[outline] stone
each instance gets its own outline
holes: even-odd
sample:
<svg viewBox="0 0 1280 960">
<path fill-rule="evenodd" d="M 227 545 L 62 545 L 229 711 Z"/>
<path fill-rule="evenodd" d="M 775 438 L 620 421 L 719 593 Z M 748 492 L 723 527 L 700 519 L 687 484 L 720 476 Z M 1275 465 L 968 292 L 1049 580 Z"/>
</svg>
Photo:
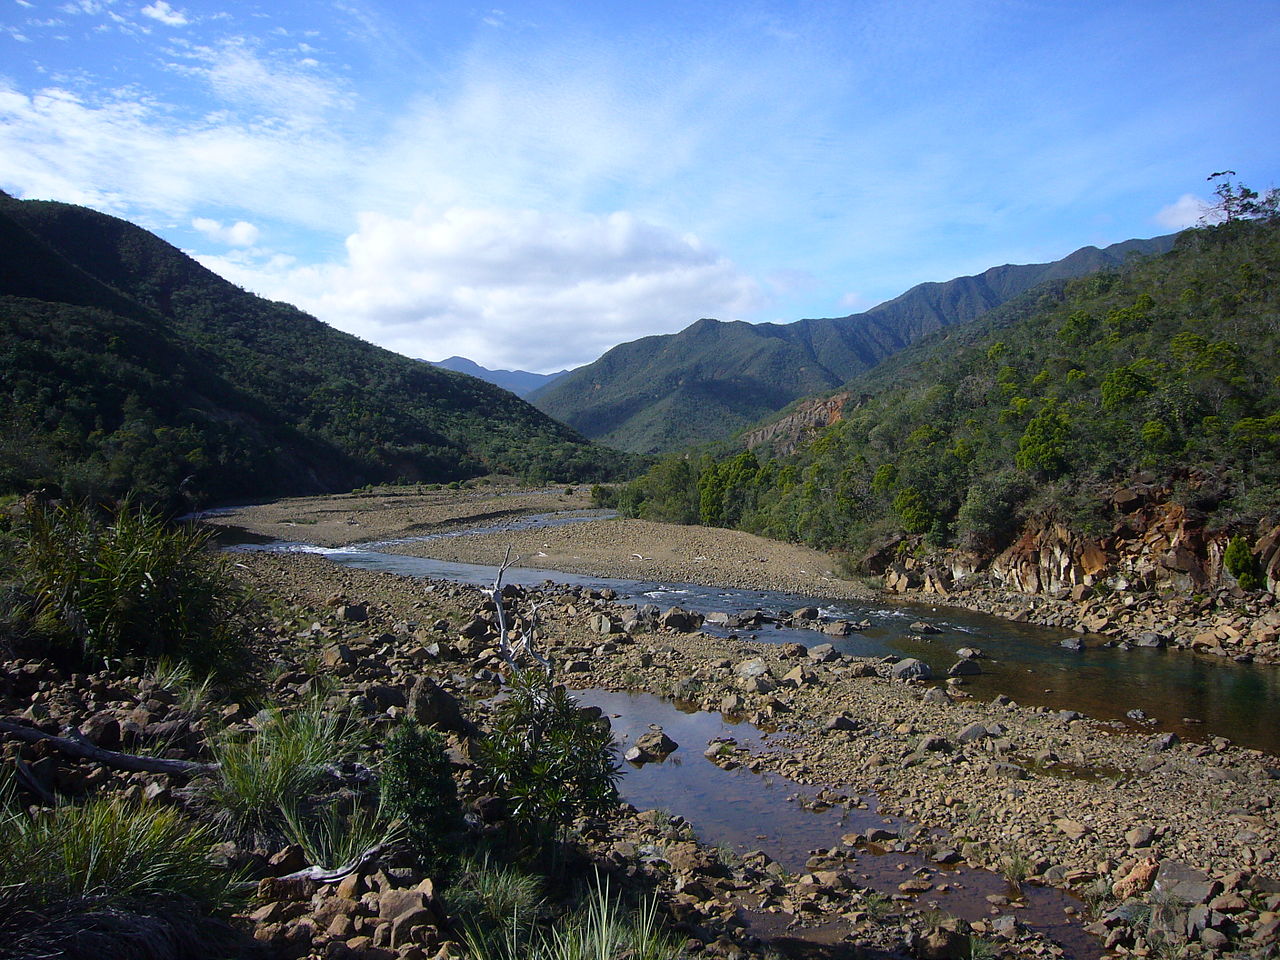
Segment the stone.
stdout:
<svg viewBox="0 0 1280 960">
<path fill-rule="evenodd" d="M 960 731 L 956 738 L 960 743 L 971 743 L 980 741 L 987 738 L 989 735 L 986 725 L 980 722 L 975 722 L 970 724 Z"/>
<path fill-rule="evenodd" d="M 820 663 L 828 663 L 840 659 L 840 655 L 831 643 L 822 643 L 809 648 L 808 655 L 811 660 Z"/>
<path fill-rule="evenodd" d="M 1221 884 L 1210 879 L 1208 875 L 1177 861 L 1167 860 L 1160 863 L 1152 888 L 1159 894 L 1171 897 L 1176 897 L 1190 904 L 1203 904 L 1208 902 L 1221 891 Z"/>
<path fill-rule="evenodd" d="M 1167 637 L 1161 634 L 1149 631 L 1138 634 L 1133 640 L 1133 645 L 1138 647 L 1162 649 L 1167 646 Z"/>
<path fill-rule="evenodd" d="M 922 738 L 918 748 L 921 751 L 938 752 L 951 752 L 953 748 L 951 743 L 944 737 L 933 735 L 929 735 Z"/>
<path fill-rule="evenodd" d="M 735 673 L 738 677 L 746 679 L 758 677 L 768 674 L 768 666 L 762 658 L 754 658 L 739 663 L 735 669 Z"/>
<path fill-rule="evenodd" d="M 339 605 L 335 611 L 336 616 L 341 620 L 352 622 L 365 622 L 368 618 L 366 605 L 360 604 Z"/>
<path fill-rule="evenodd" d="M 974 659 L 961 659 L 948 669 L 948 677 L 954 677 L 975 676 L 983 673 L 981 666 Z"/>
<path fill-rule="evenodd" d="M 1060 818 L 1054 821 L 1055 825 L 1064 834 L 1071 840 L 1079 840 L 1093 832 L 1091 828 L 1081 822 L 1068 818 Z"/>
<path fill-rule="evenodd" d="M 941 629 L 935 625 L 922 621 L 912 622 L 908 629 L 914 633 L 923 634 L 938 634 L 943 633 Z"/>
<path fill-rule="evenodd" d="M 989 777 L 1021 780 L 1028 779 L 1029 775 L 1027 771 L 1019 765 L 1003 761 L 997 761 L 989 764 L 986 769 Z"/>
<path fill-rule="evenodd" d="M 422 891 L 414 889 L 400 889 L 395 888 L 382 891 L 378 896 L 378 917 L 383 920 L 392 920 L 407 913 L 425 908 L 429 902 L 427 895 Z"/>
<path fill-rule="evenodd" d="M 1155 835 L 1155 831 L 1152 827 L 1144 825 L 1139 825 L 1132 828 L 1125 833 L 1125 840 L 1129 847 L 1135 849 L 1149 846 L 1153 842 Z"/>
<path fill-rule="evenodd" d="M 1074 652 L 1083 652 L 1085 649 L 1084 641 L 1078 637 L 1068 637 L 1059 642 L 1059 646 L 1064 649 Z"/>
<path fill-rule="evenodd" d="M 470 735 L 475 732 L 474 726 L 464 718 L 457 700 L 429 677 L 421 676 L 413 684 L 407 702 L 408 715 L 416 723 L 437 727 L 442 730 Z"/>
<path fill-rule="evenodd" d="M 828 732 L 841 731 L 854 731 L 860 729 L 860 722 L 844 715 L 838 715 L 829 719 L 824 726 L 824 730 Z"/>
<path fill-rule="evenodd" d="M 983 656 L 982 652 L 979 648 L 967 647 L 963 647 L 956 650 L 956 655 L 962 659 L 978 659 Z"/>
<path fill-rule="evenodd" d="M 928 664 L 916 658 L 905 658 L 892 665 L 890 669 L 890 674 L 893 679 L 905 681 L 915 679 L 926 680 L 932 678 L 932 671 Z"/>
<path fill-rule="evenodd" d="M 677 606 L 673 606 L 660 616 L 658 621 L 660 626 L 680 632 L 693 632 L 701 626 L 704 620 L 703 615 L 689 611 Z"/>
</svg>

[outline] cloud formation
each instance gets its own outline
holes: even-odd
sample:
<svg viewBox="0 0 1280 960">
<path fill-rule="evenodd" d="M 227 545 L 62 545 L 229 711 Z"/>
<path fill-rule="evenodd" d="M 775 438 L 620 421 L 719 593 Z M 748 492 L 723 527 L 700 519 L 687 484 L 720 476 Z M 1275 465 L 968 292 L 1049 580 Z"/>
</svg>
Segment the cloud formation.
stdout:
<svg viewBox="0 0 1280 960">
<path fill-rule="evenodd" d="M 219 221 L 206 218 L 194 218 L 191 225 L 202 234 L 212 240 L 232 247 L 250 247 L 257 243 L 261 232 L 256 226 L 246 221 L 241 221 L 225 226 Z"/>
<path fill-rule="evenodd" d="M 1188 193 L 1182 195 L 1177 201 L 1163 207 L 1155 214 L 1154 219 L 1157 224 L 1170 230 L 1180 230 L 1196 225 L 1206 214 L 1210 204 L 1193 194 Z"/>
<path fill-rule="evenodd" d="M 202 257 L 202 262 L 236 282 L 271 297 L 291 301 L 333 325 L 411 356 L 434 360 L 454 354 L 483 358 L 488 365 L 542 371 L 589 361 L 617 343 L 648 334 L 677 331 L 699 316 L 738 317 L 758 307 L 762 295 L 754 281 L 694 237 L 678 235 L 624 212 L 601 216 L 553 214 L 531 210 L 455 208 L 437 210 L 421 207 L 405 218 L 365 213 L 346 243 L 346 258 L 320 267 L 258 262 L 242 257 Z"/>
<path fill-rule="evenodd" d="M 169 26 L 176 27 L 188 25 L 190 21 L 182 11 L 174 9 L 166 0 L 155 0 L 155 2 L 142 7 L 140 11 L 143 15 Z"/>
</svg>

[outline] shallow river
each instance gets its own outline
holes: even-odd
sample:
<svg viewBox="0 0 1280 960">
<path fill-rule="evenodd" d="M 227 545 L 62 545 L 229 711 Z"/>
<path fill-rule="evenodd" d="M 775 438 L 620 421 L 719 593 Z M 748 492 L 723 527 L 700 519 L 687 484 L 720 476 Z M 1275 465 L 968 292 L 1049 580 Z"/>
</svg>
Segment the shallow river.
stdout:
<svg viewBox="0 0 1280 960">
<path fill-rule="evenodd" d="M 1098 637 L 1086 638 L 1086 650 L 1078 653 L 1060 647 L 1068 632 L 1019 623 L 954 608 L 905 603 L 862 605 L 848 600 L 819 603 L 825 616 L 870 624 L 866 630 L 844 638 L 832 638 L 810 630 L 766 626 L 738 635 L 768 642 L 833 643 L 839 651 L 858 656 L 912 656 L 925 660 L 939 677 L 957 660 L 955 651 L 964 646 L 981 648 L 983 675 L 967 678 L 966 691 L 983 700 L 1003 693 L 1024 704 L 1076 710 L 1093 717 L 1119 721 L 1136 730 L 1172 731 L 1189 740 L 1222 735 L 1242 745 L 1280 755 L 1280 667 L 1237 663 L 1177 651 L 1105 648 Z M 511 568 L 505 582 L 536 586 L 547 581 L 615 590 L 621 603 L 676 605 L 704 613 L 758 609 L 773 614 L 813 605 L 814 599 L 785 593 L 591 577 L 531 568 Z M 327 556 L 335 563 L 379 571 L 487 585 L 493 582 L 495 567 L 445 562 L 378 551 L 380 546 L 433 538 L 420 537 L 333 549 L 279 541 L 233 544 L 230 549 L 314 552 Z M 520 527 L 591 520 L 592 516 L 523 518 Z M 922 620 L 942 629 L 941 634 L 914 636 L 908 626 Z M 1140 709 L 1150 720 L 1135 723 L 1126 715 Z M 490 533 L 496 528 L 478 528 L 464 533 Z"/>
</svg>

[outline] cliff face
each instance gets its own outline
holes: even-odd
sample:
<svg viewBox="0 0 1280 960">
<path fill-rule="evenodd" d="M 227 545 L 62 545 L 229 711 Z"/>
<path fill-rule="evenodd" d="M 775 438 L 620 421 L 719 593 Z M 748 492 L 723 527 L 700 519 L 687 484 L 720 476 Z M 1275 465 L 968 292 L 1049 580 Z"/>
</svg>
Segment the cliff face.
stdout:
<svg viewBox="0 0 1280 960">
<path fill-rule="evenodd" d="M 852 393 L 842 392 L 829 397 L 812 399 L 799 404 L 793 413 L 743 434 L 743 442 L 749 450 L 768 444 L 776 455 L 789 456 L 804 442 L 812 438 L 814 433 L 840 420 L 848 403 L 852 398 Z"/>
<path fill-rule="evenodd" d="M 1110 534 L 1095 539 L 1081 534 L 1056 521 L 1033 522 L 1024 528 L 1016 541 L 992 558 L 954 550 L 930 556 L 907 556 L 893 544 L 897 559 L 879 554 L 886 588 L 897 593 L 922 592 L 946 598 L 946 602 L 1001 615 L 1152 646 L 1179 645 L 1225 656 L 1280 660 L 1280 525 L 1270 521 L 1245 534 L 1263 578 L 1263 591 L 1243 592 L 1222 562 L 1232 531 L 1207 529 L 1201 511 L 1168 500 L 1168 490 L 1140 485 L 1116 490 L 1112 500 L 1117 515 Z"/>
</svg>

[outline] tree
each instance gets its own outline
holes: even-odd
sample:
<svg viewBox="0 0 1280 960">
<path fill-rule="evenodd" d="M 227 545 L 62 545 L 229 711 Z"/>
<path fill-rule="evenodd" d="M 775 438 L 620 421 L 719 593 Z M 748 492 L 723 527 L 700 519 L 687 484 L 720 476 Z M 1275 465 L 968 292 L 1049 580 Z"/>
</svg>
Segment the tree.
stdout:
<svg viewBox="0 0 1280 960">
<path fill-rule="evenodd" d="M 1262 195 L 1241 183 L 1234 183 L 1230 178 L 1236 176 L 1235 170 L 1223 170 L 1210 175 L 1205 179 L 1217 182 L 1213 193 L 1218 199 L 1217 203 L 1208 208 L 1200 220 L 1201 226 L 1216 223 L 1228 223 L 1239 220 L 1258 219 L 1274 220 L 1280 217 L 1280 190 L 1272 188 Z"/>
</svg>

